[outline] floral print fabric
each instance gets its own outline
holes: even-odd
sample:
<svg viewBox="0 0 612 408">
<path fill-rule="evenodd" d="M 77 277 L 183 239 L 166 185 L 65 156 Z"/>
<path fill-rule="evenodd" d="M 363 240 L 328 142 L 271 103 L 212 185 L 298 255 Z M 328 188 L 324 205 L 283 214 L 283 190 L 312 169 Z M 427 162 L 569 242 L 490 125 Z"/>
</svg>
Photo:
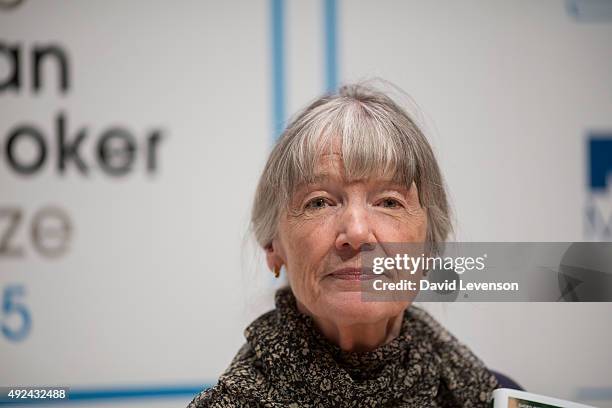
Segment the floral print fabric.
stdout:
<svg viewBox="0 0 612 408">
<path fill-rule="evenodd" d="M 498 387 L 498 382 L 477 357 L 423 310 L 411 305 L 404 313 L 400 334 L 390 342 L 372 351 L 360 353 L 345 352 L 325 339 L 316 328 L 311 318 L 299 312 L 293 295 L 289 287 L 278 290 L 275 298 L 276 308 L 255 320 L 245 331 L 246 342 L 215 386 L 202 392 L 193 399 L 187 408 L 218 407 L 488 407 L 492 390 Z"/>
</svg>

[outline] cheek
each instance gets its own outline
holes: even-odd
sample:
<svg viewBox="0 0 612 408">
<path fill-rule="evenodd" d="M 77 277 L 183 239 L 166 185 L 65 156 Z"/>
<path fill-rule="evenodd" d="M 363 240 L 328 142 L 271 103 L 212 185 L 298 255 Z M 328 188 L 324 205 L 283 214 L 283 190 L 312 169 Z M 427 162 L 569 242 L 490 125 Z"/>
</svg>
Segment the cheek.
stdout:
<svg viewBox="0 0 612 408">
<path fill-rule="evenodd" d="M 294 223 L 290 223 L 286 234 L 288 247 L 290 248 L 290 253 L 287 258 L 294 258 L 287 262 L 301 264 L 309 264 L 329 251 L 329 242 L 332 235 L 329 219 L 315 219 Z"/>
<path fill-rule="evenodd" d="M 410 236 L 406 238 L 408 242 L 425 242 L 427 234 L 428 223 L 428 219 L 425 210 L 419 218 L 417 222 L 413 223 L 412 228 L 408 231 L 410 231 Z"/>
<path fill-rule="evenodd" d="M 381 242 L 425 242 L 427 233 L 427 216 L 424 210 L 417 214 L 403 214 L 398 216 L 392 217 L 385 214 L 380 214 L 376 223 L 377 227 L 377 239 Z"/>
<path fill-rule="evenodd" d="M 332 252 L 335 240 L 332 217 L 319 217 L 314 219 L 289 221 L 283 231 L 284 241 L 286 245 L 285 258 L 290 284 L 296 295 L 302 294 L 302 302 L 307 303 L 306 297 L 317 297 L 317 285 L 322 272 L 328 264 L 328 255 Z"/>
</svg>

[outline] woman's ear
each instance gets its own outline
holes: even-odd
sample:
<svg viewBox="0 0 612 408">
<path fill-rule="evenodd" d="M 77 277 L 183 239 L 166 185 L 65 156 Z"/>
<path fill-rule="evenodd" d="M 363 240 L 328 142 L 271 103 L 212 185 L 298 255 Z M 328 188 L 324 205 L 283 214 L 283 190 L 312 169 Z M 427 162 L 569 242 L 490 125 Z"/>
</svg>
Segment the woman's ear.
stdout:
<svg viewBox="0 0 612 408">
<path fill-rule="evenodd" d="M 265 247 L 267 265 L 271 271 L 274 271 L 281 268 L 285 263 L 280 253 L 276 240 L 274 240 Z"/>
</svg>

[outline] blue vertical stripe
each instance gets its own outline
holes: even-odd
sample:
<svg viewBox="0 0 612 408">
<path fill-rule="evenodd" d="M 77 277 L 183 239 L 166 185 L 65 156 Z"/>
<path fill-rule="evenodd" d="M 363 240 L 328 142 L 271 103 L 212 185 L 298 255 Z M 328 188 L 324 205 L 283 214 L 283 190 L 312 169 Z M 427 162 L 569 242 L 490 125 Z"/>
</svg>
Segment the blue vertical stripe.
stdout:
<svg viewBox="0 0 612 408">
<path fill-rule="evenodd" d="M 324 0 L 324 14 L 325 36 L 325 67 L 326 89 L 327 92 L 332 92 L 336 90 L 338 86 L 338 73 L 337 50 L 337 0 Z"/>
<path fill-rule="evenodd" d="M 271 12 L 272 57 L 272 79 L 273 117 L 274 141 L 278 138 L 283 131 L 286 114 L 285 113 L 285 55 L 284 51 L 285 47 L 285 39 L 284 34 L 285 30 L 284 23 L 285 7 L 284 0 L 270 0 Z"/>
</svg>

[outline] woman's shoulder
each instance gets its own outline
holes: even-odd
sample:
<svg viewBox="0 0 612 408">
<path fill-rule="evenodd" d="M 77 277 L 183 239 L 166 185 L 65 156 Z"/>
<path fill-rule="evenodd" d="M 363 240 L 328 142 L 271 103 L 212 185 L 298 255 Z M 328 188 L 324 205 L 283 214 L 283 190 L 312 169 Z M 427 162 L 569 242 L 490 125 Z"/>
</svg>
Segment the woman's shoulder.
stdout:
<svg viewBox="0 0 612 408">
<path fill-rule="evenodd" d="M 425 335 L 433 345 L 435 350 L 439 353 L 442 353 L 459 355 L 464 363 L 469 362 L 476 365 L 484 365 L 473 352 L 470 348 L 460 341 L 447 329 L 423 308 L 412 305 L 408 308 L 407 312 L 411 318 L 419 321 L 421 329 L 425 331 Z M 452 358 L 453 362 L 456 359 Z"/>
<path fill-rule="evenodd" d="M 199 393 L 190 403 L 187 408 L 202 408 L 206 407 L 217 408 L 225 408 L 247 406 L 243 404 L 224 389 L 222 385 L 218 383 L 218 384 Z"/>
<path fill-rule="evenodd" d="M 412 305 L 406 311 L 409 319 L 415 319 L 421 323 L 418 325 L 423 332 L 421 334 L 428 339 L 431 346 L 431 351 L 437 355 L 441 362 L 444 375 L 459 381 L 452 380 L 451 383 L 480 384 L 486 388 L 491 390 L 498 387 L 498 382 L 494 374 L 490 372 L 483 361 L 466 345 L 460 341 L 431 315 L 425 309 Z"/>
<path fill-rule="evenodd" d="M 237 408 L 250 407 L 254 406 L 243 392 L 245 388 L 250 388 L 247 384 L 253 382 L 261 381 L 262 374 L 258 367 L 253 351 L 249 344 L 245 343 L 236 354 L 227 370 L 221 375 L 216 385 L 201 392 L 191 401 L 187 408 L 202 408 L 206 407 L 219 408 Z"/>
</svg>

